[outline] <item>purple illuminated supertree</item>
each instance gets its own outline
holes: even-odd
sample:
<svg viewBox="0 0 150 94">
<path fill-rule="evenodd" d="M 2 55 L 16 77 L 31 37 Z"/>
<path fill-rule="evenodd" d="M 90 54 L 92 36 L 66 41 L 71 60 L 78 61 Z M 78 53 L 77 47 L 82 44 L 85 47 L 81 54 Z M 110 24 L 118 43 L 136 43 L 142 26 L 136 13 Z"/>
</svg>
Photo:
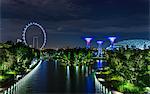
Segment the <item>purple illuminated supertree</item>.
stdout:
<svg viewBox="0 0 150 94">
<path fill-rule="evenodd" d="M 84 38 L 85 41 L 86 39 L 86 48 L 90 48 L 90 43 L 93 38 L 89 37 L 88 38 Z"/>
<path fill-rule="evenodd" d="M 116 39 L 116 37 L 108 37 L 109 41 L 110 39 L 111 45 L 110 46 L 112 49 L 113 51 L 114 46 L 114 42 Z"/>
<path fill-rule="evenodd" d="M 102 56 L 102 47 L 103 41 L 99 40 L 97 41 L 98 47 L 98 56 L 97 54 L 98 58 L 101 54 Z"/>
</svg>

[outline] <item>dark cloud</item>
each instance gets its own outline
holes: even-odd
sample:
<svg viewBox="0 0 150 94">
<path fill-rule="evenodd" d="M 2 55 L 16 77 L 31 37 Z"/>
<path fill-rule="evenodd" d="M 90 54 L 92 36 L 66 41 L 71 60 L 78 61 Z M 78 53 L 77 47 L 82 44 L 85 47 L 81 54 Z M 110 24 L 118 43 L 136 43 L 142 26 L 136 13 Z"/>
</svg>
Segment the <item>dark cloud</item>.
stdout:
<svg viewBox="0 0 150 94">
<path fill-rule="evenodd" d="M 13 0 L 12 2 L 8 0 L 3 2 L 1 8 L 2 6 L 2 17 L 7 18 L 13 18 L 30 19 L 34 19 L 51 20 L 55 20 L 53 21 L 60 20 L 65 20 L 74 18 L 75 19 L 79 17 L 77 16 L 82 16 L 82 14 L 86 13 L 88 10 L 88 8 L 84 8 L 84 7 L 73 4 L 71 1 L 67 0 L 35 0 L 30 0 L 30 2 L 26 0 Z M 10 14 L 12 15 L 9 15 Z"/>
<path fill-rule="evenodd" d="M 2 8 L 2 17 L 7 18 L 18 18 L 33 19 L 52 20 L 56 21 L 54 20 L 61 21 L 59 20 L 82 19 L 84 18 L 89 19 L 106 19 L 114 17 L 119 18 L 117 17 L 122 17 L 142 14 L 144 15 L 148 15 L 148 1 L 143 3 L 141 3 L 141 0 L 98 0 L 29 0 L 31 1 L 25 0 L 3 0 L 1 8 Z"/>
<path fill-rule="evenodd" d="M 48 42 L 51 47 L 53 46 L 53 47 L 57 46 L 57 43 L 60 43 L 60 45 L 70 44 L 71 45 L 73 40 L 76 44 L 81 45 L 81 37 L 84 36 L 94 36 L 99 38 L 103 38 L 103 36 L 110 35 L 114 35 L 123 36 L 121 37 L 122 39 L 129 38 L 149 38 L 149 0 L 29 0 L 31 1 L 25 0 L 1 0 L 1 7 L 0 5 L 2 22 L 1 28 L 1 32 L 3 36 L 3 40 L 7 40 L 9 39 L 16 40 L 16 38 L 21 37 L 21 32 L 24 26 L 28 23 L 32 21 L 38 22 L 39 23 L 46 29 L 48 37 Z M 78 39 L 80 43 L 77 42 Z M 57 36 L 57 38 L 54 37 Z M 68 38 L 73 38 L 71 39 Z M 55 42 L 52 41 L 57 41 Z"/>
</svg>

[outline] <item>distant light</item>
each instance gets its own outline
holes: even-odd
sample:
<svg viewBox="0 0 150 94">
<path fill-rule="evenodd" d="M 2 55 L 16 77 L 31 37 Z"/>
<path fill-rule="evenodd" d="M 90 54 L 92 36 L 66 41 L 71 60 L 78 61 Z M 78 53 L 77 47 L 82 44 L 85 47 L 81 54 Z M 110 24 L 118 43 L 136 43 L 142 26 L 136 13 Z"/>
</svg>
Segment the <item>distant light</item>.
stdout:
<svg viewBox="0 0 150 94">
<path fill-rule="evenodd" d="M 108 38 L 111 42 L 112 43 L 115 41 L 116 37 L 108 37 Z"/>
<path fill-rule="evenodd" d="M 88 43 L 94 38 L 84 38 Z"/>
<path fill-rule="evenodd" d="M 104 82 L 105 82 L 105 80 L 101 78 L 98 78 L 99 81 Z"/>
<path fill-rule="evenodd" d="M 23 42 L 22 41 L 21 39 L 17 39 L 17 43 L 19 42 Z"/>
<path fill-rule="evenodd" d="M 85 41 L 86 39 L 86 47 L 89 48 L 90 48 L 90 43 L 93 38 L 89 37 L 88 38 L 84 38 Z"/>
<path fill-rule="evenodd" d="M 97 44 L 102 44 L 104 42 L 99 40 L 98 39 Z"/>
</svg>

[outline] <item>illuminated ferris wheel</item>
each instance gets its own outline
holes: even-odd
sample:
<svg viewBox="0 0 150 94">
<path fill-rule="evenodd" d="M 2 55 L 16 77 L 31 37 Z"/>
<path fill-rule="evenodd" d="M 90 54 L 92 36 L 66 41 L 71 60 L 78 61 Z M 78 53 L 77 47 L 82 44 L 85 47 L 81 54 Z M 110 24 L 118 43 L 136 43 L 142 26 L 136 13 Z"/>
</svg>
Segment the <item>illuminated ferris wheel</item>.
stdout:
<svg viewBox="0 0 150 94">
<path fill-rule="evenodd" d="M 26 46 L 27 45 L 28 45 L 26 38 L 26 33 L 29 27 L 32 26 L 36 26 L 40 28 L 44 36 L 43 39 L 43 43 L 41 47 L 39 48 L 42 49 L 43 49 L 46 44 L 46 40 L 47 42 L 46 37 L 46 33 L 44 29 L 40 24 L 33 22 L 29 23 L 28 23 L 23 30 L 22 37 L 22 39 Z"/>
</svg>

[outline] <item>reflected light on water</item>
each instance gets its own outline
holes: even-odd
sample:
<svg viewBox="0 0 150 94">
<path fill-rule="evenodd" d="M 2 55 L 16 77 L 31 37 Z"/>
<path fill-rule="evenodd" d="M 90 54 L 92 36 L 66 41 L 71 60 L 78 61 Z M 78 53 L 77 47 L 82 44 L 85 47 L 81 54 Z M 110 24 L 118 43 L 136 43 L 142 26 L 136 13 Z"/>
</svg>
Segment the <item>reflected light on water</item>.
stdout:
<svg viewBox="0 0 150 94">
<path fill-rule="evenodd" d="M 82 71 L 82 76 L 84 73 L 84 67 L 83 65 L 81 69 Z"/>
<path fill-rule="evenodd" d="M 58 63 L 51 61 L 47 62 L 42 62 L 40 66 L 37 71 L 32 74 L 27 81 L 24 81 L 23 85 L 21 85 L 17 93 L 15 94 L 50 94 L 57 93 L 55 94 L 62 92 L 62 94 L 81 94 L 79 93 L 85 94 L 89 93 L 90 94 L 94 94 L 95 92 L 95 84 L 94 79 L 92 74 L 88 74 L 89 70 L 88 66 L 84 66 L 80 67 L 82 68 L 81 70 L 79 66 L 75 67 L 67 66 L 64 66 L 66 67 L 60 66 L 59 62 L 56 62 Z M 55 64 L 57 64 L 57 70 L 55 70 Z M 80 69 L 83 73 L 83 76 L 82 74 L 80 71 Z M 86 73 L 86 78 L 85 76 Z"/>
<path fill-rule="evenodd" d="M 76 66 L 76 72 L 75 70 L 76 74 L 76 80 L 77 78 L 76 83 L 76 88 L 78 88 L 79 84 L 79 79 L 78 81 L 79 77 L 79 66 Z"/>
<path fill-rule="evenodd" d="M 93 68 L 89 67 L 89 74 L 91 74 L 92 69 Z"/>
<path fill-rule="evenodd" d="M 88 74 L 88 66 L 86 66 L 86 73 L 85 75 L 87 78 Z"/>
<path fill-rule="evenodd" d="M 55 68 L 57 71 L 57 61 L 55 61 Z"/>
<path fill-rule="evenodd" d="M 70 90 L 70 69 L 68 65 L 66 71 L 67 69 L 67 77 L 66 86 L 67 88 L 66 87 L 68 93 Z"/>
<path fill-rule="evenodd" d="M 70 77 L 70 69 L 68 65 L 67 67 L 67 78 L 69 81 Z"/>
<path fill-rule="evenodd" d="M 97 60 L 97 67 L 100 68 L 102 67 L 102 60 Z"/>
<path fill-rule="evenodd" d="M 79 66 L 76 66 L 76 75 L 78 78 L 78 74 Z"/>
</svg>

